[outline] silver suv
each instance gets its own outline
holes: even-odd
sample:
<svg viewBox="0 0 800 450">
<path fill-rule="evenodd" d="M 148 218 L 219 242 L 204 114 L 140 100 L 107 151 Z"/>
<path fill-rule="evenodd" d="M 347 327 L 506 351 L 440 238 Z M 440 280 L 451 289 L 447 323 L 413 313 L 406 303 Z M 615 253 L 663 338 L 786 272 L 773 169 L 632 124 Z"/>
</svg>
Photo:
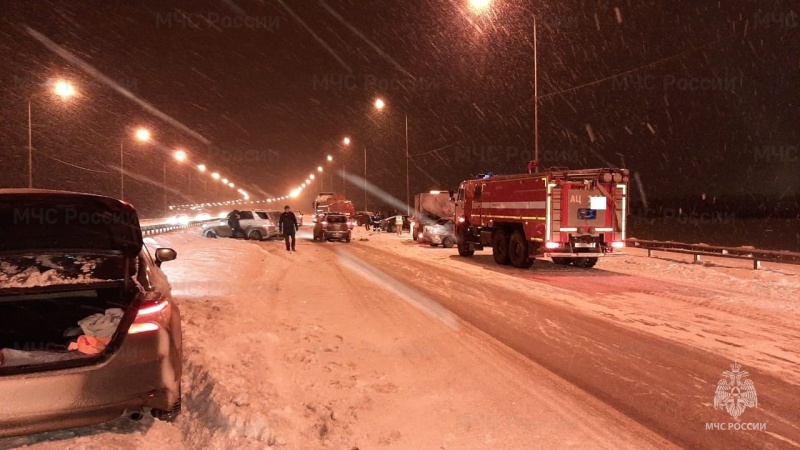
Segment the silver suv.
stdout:
<svg viewBox="0 0 800 450">
<path fill-rule="evenodd" d="M 350 242 L 351 238 L 351 222 L 347 215 L 339 213 L 329 213 L 321 215 L 315 225 L 313 233 L 313 239 L 323 242 L 332 239 L 338 239 L 339 241 Z"/>
<path fill-rule="evenodd" d="M 278 221 L 279 211 L 249 210 L 239 211 L 240 221 L 240 225 L 248 239 L 259 240 L 271 239 L 279 236 Z M 223 218 L 218 222 L 212 222 L 204 224 L 202 230 L 202 235 L 209 238 L 224 237 L 232 237 L 232 231 L 227 221 L 227 218 Z"/>
</svg>

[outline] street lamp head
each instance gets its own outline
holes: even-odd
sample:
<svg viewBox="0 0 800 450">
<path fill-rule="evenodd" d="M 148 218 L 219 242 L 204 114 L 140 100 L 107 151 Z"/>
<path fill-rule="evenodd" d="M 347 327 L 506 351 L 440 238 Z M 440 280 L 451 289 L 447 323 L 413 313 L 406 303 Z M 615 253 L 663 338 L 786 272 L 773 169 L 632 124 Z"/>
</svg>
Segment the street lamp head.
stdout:
<svg viewBox="0 0 800 450">
<path fill-rule="evenodd" d="M 235 187 L 234 183 L 230 182 L 228 184 L 229 187 L 233 188 Z"/>
<path fill-rule="evenodd" d="M 215 172 L 211 174 L 211 175 L 213 179 L 218 180 L 220 179 L 220 174 L 216 172 Z"/>
<path fill-rule="evenodd" d="M 146 142 L 150 141 L 151 137 L 151 135 L 150 131 L 144 128 L 138 128 L 135 132 L 135 138 L 141 142 Z"/>
<path fill-rule="evenodd" d="M 305 182 L 306 184 L 310 184 L 310 179 L 306 179 Z"/>
<path fill-rule="evenodd" d="M 332 155 L 328 155 L 327 157 L 327 161 L 333 161 L 333 159 Z"/>
<path fill-rule="evenodd" d="M 488 9 L 491 4 L 491 0 L 469 0 L 469 5 L 472 10 L 476 12 L 482 12 Z"/>
<path fill-rule="evenodd" d="M 205 172 L 207 169 L 205 165 L 203 164 L 201 164 L 197 166 L 197 167 L 200 172 Z"/>
<path fill-rule="evenodd" d="M 343 138 L 343 142 L 345 145 L 349 145 L 351 142 L 350 138 L 349 137 L 345 137 Z"/>
<path fill-rule="evenodd" d="M 173 155 L 176 160 L 180 162 L 182 162 L 186 160 L 187 159 L 187 155 L 185 151 L 181 150 L 176 150 Z"/>
<path fill-rule="evenodd" d="M 377 98 L 379 99 L 376 99 L 374 105 L 376 109 L 381 110 L 385 107 L 385 103 L 381 98 Z"/>
<path fill-rule="evenodd" d="M 314 179 L 315 177 L 315 175 L 314 174 L 310 174 L 309 177 L 309 179 Z"/>
<path fill-rule="evenodd" d="M 59 80 L 54 83 L 53 91 L 55 94 L 63 99 L 67 99 L 76 95 L 76 91 L 73 85 L 67 81 L 63 80 Z"/>
<path fill-rule="evenodd" d="M 317 170 L 319 171 L 317 172 L 323 172 L 323 170 L 322 166 L 318 166 Z"/>
</svg>

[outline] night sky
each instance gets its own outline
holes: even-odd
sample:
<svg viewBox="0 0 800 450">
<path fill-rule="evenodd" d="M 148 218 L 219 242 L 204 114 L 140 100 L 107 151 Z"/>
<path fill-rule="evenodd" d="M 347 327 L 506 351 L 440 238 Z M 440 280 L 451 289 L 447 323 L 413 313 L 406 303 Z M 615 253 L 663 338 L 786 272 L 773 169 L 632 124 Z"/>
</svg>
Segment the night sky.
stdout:
<svg viewBox="0 0 800 450">
<path fill-rule="evenodd" d="M 640 176 L 632 187 L 636 201 L 643 191 L 648 199 L 735 197 L 797 202 L 800 186 L 800 75 L 800 7 L 791 1 L 538 1 L 496 0 L 489 11 L 476 15 L 464 0 L 369 1 L 365 0 L 81 1 L 3 1 L 0 16 L 0 187 L 27 186 L 27 104 L 31 94 L 35 187 L 65 189 L 119 196 L 119 148 L 122 141 L 126 160 L 126 195 L 147 217 L 160 214 L 163 150 L 133 140 L 133 129 L 146 125 L 163 149 L 186 148 L 192 164 L 168 163 L 169 204 L 240 198 L 234 189 L 219 187 L 192 167 L 204 162 L 248 191 L 254 199 L 287 194 L 321 164 L 325 166 L 324 189 L 330 189 L 332 168 L 363 175 L 366 146 L 369 181 L 404 202 L 406 196 L 404 117 L 408 116 L 411 194 L 435 188 L 451 188 L 477 173 L 520 173 L 534 154 L 533 13 L 537 15 L 540 160 L 543 166 L 593 167 L 624 164 Z M 34 36 L 38 32 L 175 121 L 170 123 L 55 53 Z M 74 82 L 80 95 L 66 102 L 51 96 L 45 83 L 60 76 Z M 308 210 L 318 179 L 307 194 L 293 201 L 300 210 Z M 362 208 L 363 188 L 347 184 L 346 193 Z M 380 113 L 371 104 L 378 95 L 388 103 Z M 345 134 L 354 140 L 349 148 L 340 143 Z M 333 190 L 342 190 L 342 178 L 335 178 Z M 336 166 L 323 162 L 332 153 Z"/>
</svg>

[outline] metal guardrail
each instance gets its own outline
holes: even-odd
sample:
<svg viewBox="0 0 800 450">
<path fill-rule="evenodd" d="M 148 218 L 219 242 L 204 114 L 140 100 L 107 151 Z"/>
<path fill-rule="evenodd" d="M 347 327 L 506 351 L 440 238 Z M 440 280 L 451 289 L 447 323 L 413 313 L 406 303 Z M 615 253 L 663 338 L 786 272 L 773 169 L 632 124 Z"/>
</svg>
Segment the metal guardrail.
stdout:
<svg viewBox="0 0 800 450">
<path fill-rule="evenodd" d="M 186 224 L 162 224 L 141 226 L 142 234 L 145 236 L 150 236 L 164 233 L 172 231 L 194 227 L 201 226 L 205 223 L 218 221 L 220 219 L 208 219 L 210 220 L 195 221 L 191 221 Z"/>
<path fill-rule="evenodd" d="M 729 258 L 752 261 L 754 270 L 760 269 L 762 262 L 771 262 L 785 264 L 795 264 L 800 265 L 800 253 L 784 251 L 777 251 L 730 247 L 714 246 L 699 244 L 691 244 L 633 239 L 626 239 L 626 247 L 647 249 L 648 257 L 652 257 L 654 252 L 659 251 L 693 255 L 693 262 L 700 262 L 702 256 Z"/>
</svg>

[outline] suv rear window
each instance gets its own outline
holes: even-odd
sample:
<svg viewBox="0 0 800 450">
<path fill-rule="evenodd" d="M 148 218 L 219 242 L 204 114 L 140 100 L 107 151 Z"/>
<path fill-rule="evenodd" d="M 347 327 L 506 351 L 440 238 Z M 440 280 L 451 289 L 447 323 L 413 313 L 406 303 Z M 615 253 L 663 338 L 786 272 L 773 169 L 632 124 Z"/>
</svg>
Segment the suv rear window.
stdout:
<svg viewBox="0 0 800 450">
<path fill-rule="evenodd" d="M 330 215 L 332 216 L 327 216 L 325 220 L 329 223 L 344 223 L 347 221 L 346 216 L 336 215 L 337 216 Z"/>
<path fill-rule="evenodd" d="M 252 212 L 248 211 L 242 211 L 239 213 L 240 219 L 241 220 L 249 220 L 254 219 Z"/>
<path fill-rule="evenodd" d="M 266 212 L 256 212 L 256 214 L 260 219 L 264 220 L 268 220 L 269 218 Z"/>
</svg>

